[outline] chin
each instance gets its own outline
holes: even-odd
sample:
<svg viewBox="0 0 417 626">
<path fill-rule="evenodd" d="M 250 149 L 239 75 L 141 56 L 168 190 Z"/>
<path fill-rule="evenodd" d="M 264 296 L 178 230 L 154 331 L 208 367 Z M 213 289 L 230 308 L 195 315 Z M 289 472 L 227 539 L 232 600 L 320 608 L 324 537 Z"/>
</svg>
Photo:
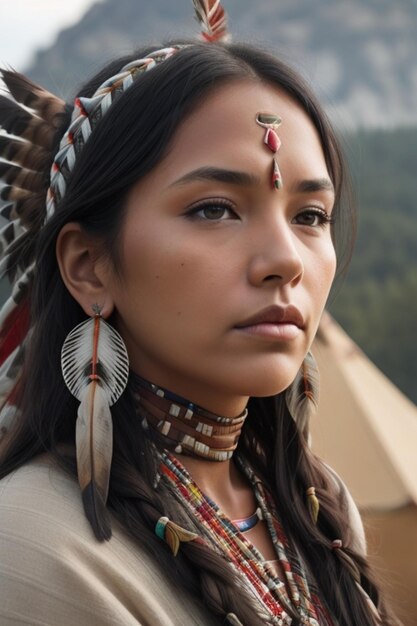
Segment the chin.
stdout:
<svg viewBox="0 0 417 626">
<path fill-rule="evenodd" d="M 258 370 L 253 368 L 247 373 L 242 372 L 237 382 L 241 394 L 253 397 L 266 397 L 276 395 L 286 390 L 294 380 L 300 367 L 282 368 L 273 368 Z"/>
</svg>

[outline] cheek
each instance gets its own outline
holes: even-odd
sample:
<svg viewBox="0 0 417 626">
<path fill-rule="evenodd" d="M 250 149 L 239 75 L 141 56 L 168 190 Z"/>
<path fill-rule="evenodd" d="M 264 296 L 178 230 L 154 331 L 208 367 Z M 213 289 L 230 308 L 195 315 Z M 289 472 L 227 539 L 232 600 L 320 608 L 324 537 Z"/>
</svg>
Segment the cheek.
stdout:
<svg viewBox="0 0 417 626">
<path fill-rule="evenodd" d="M 324 292 L 328 293 L 332 285 L 335 275 L 337 263 L 335 251 L 333 245 L 329 245 L 328 249 L 320 260 L 320 266 L 321 286 Z"/>
<path fill-rule="evenodd" d="M 307 260 L 308 288 L 312 297 L 313 297 L 318 309 L 322 309 L 324 305 L 332 285 L 335 275 L 337 263 L 334 247 L 330 239 L 326 245 L 319 247 L 321 248 Z"/>
<path fill-rule="evenodd" d="M 125 238 L 123 246 L 125 280 L 118 291 L 118 300 L 122 308 L 132 311 L 136 308 L 138 317 L 142 319 L 144 314 L 148 317 L 153 317 L 159 324 L 168 319 L 175 325 L 177 318 L 186 319 L 196 315 L 199 311 L 212 303 L 212 290 L 218 276 L 218 270 L 215 266 L 219 262 L 214 255 L 205 254 L 204 249 L 189 236 L 186 240 L 173 230 L 143 228 L 140 233 L 132 227 Z"/>
</svg>

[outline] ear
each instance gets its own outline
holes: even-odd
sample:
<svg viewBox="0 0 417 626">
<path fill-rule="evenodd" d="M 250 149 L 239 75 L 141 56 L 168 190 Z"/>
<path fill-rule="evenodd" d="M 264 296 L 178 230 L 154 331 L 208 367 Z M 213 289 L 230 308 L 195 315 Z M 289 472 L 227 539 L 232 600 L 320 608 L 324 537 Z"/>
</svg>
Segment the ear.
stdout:
<svg viewBox="0 0 417 626">
<path fill-rule="evenodd" d="M 96 240 L 84 232 L 78 223 L 72 222 L 64 225 L 58 236 L 56 246 L 56 255 L 62 279 L 69 292 L 80 305 L 88 316 L 93 316 L 93 305 L 98 304 L 101 308 L 103 318 L 109 317 L 114 308 L 114 302 L 108 288 L 110 274 L 107 265 L 99 255 L 99 246 Z"/>
</svg>

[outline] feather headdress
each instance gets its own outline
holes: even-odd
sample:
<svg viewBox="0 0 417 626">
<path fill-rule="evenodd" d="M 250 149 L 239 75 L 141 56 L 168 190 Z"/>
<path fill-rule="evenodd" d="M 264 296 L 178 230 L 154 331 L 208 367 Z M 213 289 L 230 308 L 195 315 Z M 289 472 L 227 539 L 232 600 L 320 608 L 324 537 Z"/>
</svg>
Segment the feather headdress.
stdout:
<svg viewBox="0 0 417 626">
<path fill-rule="evenodd" d="M 8 97 L 0 95 L 0 127 L 2 131 L 0 138 L 0 177 L 5 184 L 0 193 L 2 226 L 0 232 L 0 278 L 8 277 L 13 286 L 10 296 L 0 311 L 0 408 L 7 401 L 11 402 L 23 360 L 24 347 L 30 323 L 29 293 L 34 271 L 34 255 L 37 238 L 45 218 L 45 199 L 49 181 L 45 174 L 52 157 L 50 153 L 57 128 L 61 124 L 65 109 L 65 103 L 17 72 L 2 70 L 1 75 L 9 93 Z M 11 406 L 1 416 L 8 420 Z M 1 418 L 3 435 L 6 428 Z"/>
</svg>

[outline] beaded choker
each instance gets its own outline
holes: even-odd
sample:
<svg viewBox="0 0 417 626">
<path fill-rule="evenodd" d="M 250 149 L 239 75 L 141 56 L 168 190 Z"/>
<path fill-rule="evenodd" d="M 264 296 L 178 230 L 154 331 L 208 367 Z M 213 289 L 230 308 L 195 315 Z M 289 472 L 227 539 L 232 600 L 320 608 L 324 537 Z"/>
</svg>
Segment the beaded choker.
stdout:
<svg viewBox="0 0 417 626">
<path fill-rule="evenodd" d="M 240 415 L 234 418 L 219 416 L 204 409 L 175 394 L 148 381 L 132 373 L 131 378 L 131 387 L 133 395 L 137 403 L 137 412 L 142 419 L 143 428 L 148 429 L 155 440 L 164 448 L 180 454 L 185 454 L 215 461 L 225 461 L 231 458 L 237 446 L 240 434 L 247 415 L 247 409 Z"/>
</svg>

